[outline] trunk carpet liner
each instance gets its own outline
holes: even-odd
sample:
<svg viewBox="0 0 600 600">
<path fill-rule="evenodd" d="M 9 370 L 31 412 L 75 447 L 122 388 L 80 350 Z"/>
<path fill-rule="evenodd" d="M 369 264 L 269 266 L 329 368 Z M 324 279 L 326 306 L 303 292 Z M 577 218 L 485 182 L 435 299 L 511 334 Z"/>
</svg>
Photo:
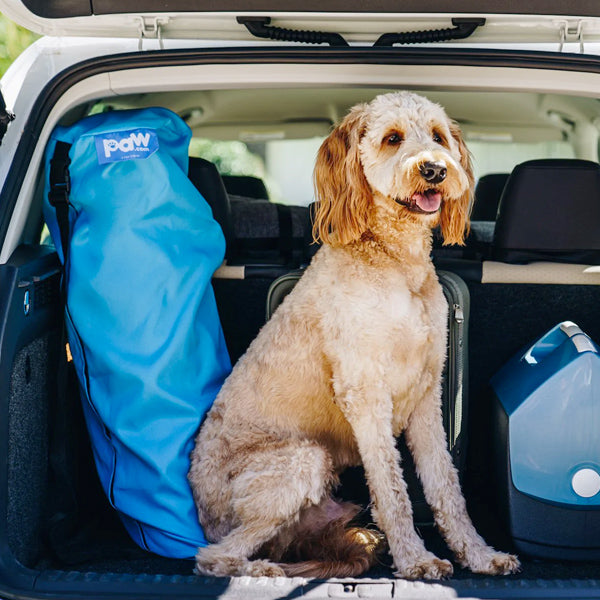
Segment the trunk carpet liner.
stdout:
<svg viewBox="0 0 600 600">
<path fill-rule="evenodd" d="M 534 286 L 470 285 L 472 303 L 470 347 L 469 457 L 464 485 L 470 513 L 479 533 L 497 549 L 510 550 L 511 545 L 504 525 L 496 513 L 490 469 L 490 454 L 488 430 L 489 400 L 485 387 L 489 378 L 505 360 L 537 334 L 543 332 L 560 320 L 573 319 L 596 340 L 600 342 L 600 323 L 594 310 L 600 297 L 600 286 Z M 193 561 L 166 559 L 144 551 L 131 541 L 100 491 L 91 462 L 91 450 L 76 453 L 84 466 L 78 471 L 82 481 L 78 485 L 81 511 L 76 526 L 71 521 L 62 533 L 60 549 L 47 546 L 38 559 L 27 565 L 41 570 L 50 569 L 81 572 L 178 575 L 192 575 Z M 536 560 L 521 556 L 522 572 L 498 580 L 528 580 L 600 579 L 600 562 L 579 562 Z M 430 527 L 420 530 L 428 548 L 439 556 L 451 559 L 451 555 L 436 531 Z M 392 577 L 388 555 L 382 557 L 382 564 L 368 572 L 364 577 Z M 488 579 L 486 575 L 477 575 L 456 566 L 453 579 Z M 364 491 L 352 489 L 351 497 L 362 493 L 361 503 L 365 504 Z M 79 430 L 83 426 L 80 421 L 71 430 Z M 248 338 L 255 334 L 249 331 Z"/>
<path fill-rule="evenodd" d="M 42 570 L 46 569 L 87 572 L 129 574 L 192 575 L 194 561 L 183 559 L 167 559 L 142 550 L 128 536 L 116 518 L 106 515 L 107 519 L 99 519 L 97 523 L 89 525 L 74 538 L 67 561 L 56 558 L 42 558 L 34 568 Z M 561 579 L 600 579 L 600 562 L 576 562 L 539 560 L 520 556 L 522 567 L 521 573 L 499 578 L 512 580 Z M 489 543 L 502 550 L 512 550 L 504 530 L 494 511 L 486 504 L 469 506 L 470 512 L 479 531 Z M 429 526 L 418 528 L 427 548 L 442 558 L 452 559 L 452 555 L 441 537 L 434 528 Z M 385 553 L 379 565 L 362 576 L 368 578 L 392 578 L 391 558 Z M 452 579 L 485 579 L 489 576 L 475 574 L 467 569 L 463 569 L 454 563 L 455 571 Z"/>
</svg>

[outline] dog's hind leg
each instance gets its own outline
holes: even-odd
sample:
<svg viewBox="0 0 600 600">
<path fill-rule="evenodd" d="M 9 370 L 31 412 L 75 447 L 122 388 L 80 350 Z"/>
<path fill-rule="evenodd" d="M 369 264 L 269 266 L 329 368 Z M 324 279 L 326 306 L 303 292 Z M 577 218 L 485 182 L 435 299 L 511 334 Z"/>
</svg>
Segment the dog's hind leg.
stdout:
<svg viewBox="0 0 600 600">
<path fill-rule="evenodd" d="M 350 524 L 361 510 L 359 506 L 346 502 L 340 502 L 328 497 L 319 505 L 310 507 L 304 510 L 298 521 L 287 530 L 283 530 L 269 546 L 268 552 L 271 557 L 279 562 L 288 576 L 297 576 L 327 578 L 332 577 L 355 577 L 362 574 L 377 563 L 379 557 L 385 547 L 385 538 L 380 532 Z"/>
<path fill-rule="evenodd" d="M 336 480 L 329 454 L 322 446 L 302 440 L 292 440 L 266 446 L 242 458 L 243 469 L 231 480 L 234 518 L 234 528 L 218 542 L 198 550 L 195 569 L 197 573 L 221 576 L 285 576 L 281 567 L 267 560 L 252 560 L 253 555 L 281 531 L 297 521 L 302 510 L 310 506 L 320 504 L 329 493 Z"/>
</svg>

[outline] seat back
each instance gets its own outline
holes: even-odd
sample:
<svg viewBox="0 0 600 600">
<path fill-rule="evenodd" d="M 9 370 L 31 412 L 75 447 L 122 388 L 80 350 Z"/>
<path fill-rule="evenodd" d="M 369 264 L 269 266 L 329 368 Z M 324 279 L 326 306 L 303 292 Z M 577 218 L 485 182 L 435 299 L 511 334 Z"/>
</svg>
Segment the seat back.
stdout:
<svg viewBox="0 0 600 600">
<path fill-rule="evenodd" d="M 505 186 L 500 203 L 493 241 L 492 256 L 495 260 L 514 263 L 548 260 L 555 262 L 586 263 L 598 263 L 600 259 L 600 165 L 590 161 L 571 159 L 544 159 L 525 162 L 515 167 Z"/>
<path fill-rule="evenodd" d="M 230 195 L 242 196 L 251 199 L 269 199 L 269 195 L 267 189 L 263 180 L 257 177 L 242 175 L 223 175 L 222 177 L 225 188 Z"/>
<path fill-rule="evenodd" d="M 502 193 L 510 173 L 491 173 L 483 176 L 479 179 L 475 188 L 474 197 L 474 202 L 471 217 L 471 221 L 495 221 L 497 216 L 497 211 Z"/>
<path fill-rule="evenodd" d="M 213 216 L 220 226 L 225 237 L 226 247 L 225 259 L 229 262 L 233 257 L 235 245 L 234 240 L 233 222 L 231 204 L 221 177 L 215 165 L 209 161 L 198 157 L 190 157 L 189 162 L 189 166 L 188 177 L 210 206 L 213 212 Z"/>
</svg>

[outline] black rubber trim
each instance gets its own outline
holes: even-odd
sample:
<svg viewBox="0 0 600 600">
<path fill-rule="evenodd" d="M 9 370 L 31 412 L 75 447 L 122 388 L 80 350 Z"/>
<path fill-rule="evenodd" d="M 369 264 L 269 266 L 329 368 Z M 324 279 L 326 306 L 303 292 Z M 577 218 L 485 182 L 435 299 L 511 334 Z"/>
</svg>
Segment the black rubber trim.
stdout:
<svg viewBox="0 0 600 600">
<path fill-rule="evenodd" d="M 453 18 L 452 23 L 453 27 L 449 28 L 430 30 L 395 33 L 386 33 L 380 36 L 373 46 L 392 46 L 396 44 L 434 43 L 452 40 L 464 39 L 470 37 L 478 27 L 485 25 L 486 18 Z"/>
<path fill-rule="evenodd" d="M 482 262 L 478 260 L 474 260 L 458 258 L 438 258 L 434 256 L 433 260 L 436 270 L 443 270 L 451 272 L 459 276 L 466 281 L 478 283 L 481 283 L 482 275 Z"/>
<path fill-rule="evenodd" d="M 81 16 L 87 16 L 92 15 L 92 0 L 22 0 L 26 8 L 36 15 L 46 18 L 59 18 Z"/>
<path fill-rule="evenodd" d="M 4 243 L 12 214 L 31 156 L 49 112 L 63 94 L 76 83 L 97 74 L 134 68 L 220 64 L 257 64 L 261 63 L 278 64 L 371 64 L 465 66 L 489 68 L 503 67 L 600 73 L 600 57 L 564 53 L 494 50 L 445 48 L 441 50 L 432 48 L 389 48 L 269 47 L 242 47 L 217 49 L 132 52 L 87 60 L 70 67 L 57 75 L 41 90 L 24 127 L 20 142 L 13 159 L 13 164 L 0 195 L 0 243 Z"/>
<path fill-rule="evenodd" d="M 245 16 L 247 17 L 237 17 L 237 22 L 246 27 L 250 33 L 256 37 L 281 41 L 288 41 L 315 44 L 329 44 L 330 46 L 345 47 L 349 45 L 346 41 L 339 33 L 308 30 L 299 30 L 272 26 L 270 25 L 271 19 L 268 17 Z"/>
</svg>

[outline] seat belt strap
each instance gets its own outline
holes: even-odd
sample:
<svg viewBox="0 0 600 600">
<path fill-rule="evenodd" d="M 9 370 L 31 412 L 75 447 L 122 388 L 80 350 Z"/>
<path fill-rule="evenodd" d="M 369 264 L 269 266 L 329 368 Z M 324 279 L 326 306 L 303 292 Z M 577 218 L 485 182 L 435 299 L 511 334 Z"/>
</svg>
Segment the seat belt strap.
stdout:
<svg viewBox="0 0 600 600">
<path fill-rule="evenodd" d="M 69 196 L 71 189 L 71 182 L 69 170 L 69 166 L 71 162 L 69 155 L 71 144 L 62 141 L 58 141 L 52 158 L 50 162 L 50 189 L 48 197 L 50 205 L 54 207 L 56 212 L 58 227 L 59 227 L 63 258 L 63 263 L 66 269 L 68 260 L 69 242 Z"/>
</svg>

